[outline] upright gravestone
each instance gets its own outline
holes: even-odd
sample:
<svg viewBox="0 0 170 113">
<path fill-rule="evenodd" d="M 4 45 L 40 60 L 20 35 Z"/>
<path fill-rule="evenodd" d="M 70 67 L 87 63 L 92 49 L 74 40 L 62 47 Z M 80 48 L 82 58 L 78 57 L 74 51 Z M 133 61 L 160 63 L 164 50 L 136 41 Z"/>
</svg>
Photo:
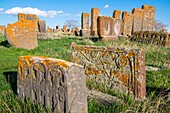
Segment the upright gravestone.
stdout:
<svg viewBox="0 0 170 113">
<path fill-rule="evenodd" d="M 5 30 L 5 34 L 6 38 L 11 45 L 17 48 L 32 49 L 36 48 L 38 46 L 37 39 L 36 27 L 35 23 L 29 20 L 21 20 L 12 24 L 8 24 L 7 28 Z"/>
<path fill-rule="evenodd" d="M 82 28 L 80 32 L 80 35 L 88 38 L 90 35 L 89 24 L 89 20 L 90 14 L 88 13 L 82 13 L 81 20 L 81 25 L 82 23 L 81 28 Z"/>
<path fill-rule="evenodd" d="M 38 26 L 39 32 L 46 32 L 46 22 L 41 20 L 38 22 Z"/>
<path fill-rule="evenodd" d="M 100 9 L 98 8 L 92 8 L 91 11 L 91 35 L 93 36 L 97 36 L 98 35 L 97 30 L 97 19 L 100 15 Z"/>
<path fill-rule="evenodd" d="M 86 76 L 84 72 L 84 68 L 81 66 L 77 64 L 58 59 L 49 58 L 40 56 L 21 56 L 18 61 L 18 70 L 17 83 L 17 87 L 18 95 L 20 99 L 30 98 L 31 99 L 35 102 L 52 108 L 54 113 L 88 113 L 87 101 Z"/>
<path fill-rule="evenodd" d="M 67 32 L 67 28 L 65 24 L 63 27 L 63 32 Z"/>
<path fill-rule="evenodd" d="M 144 14 L 144 10 L 140 8 L 135 8 L 132 10 L 133 16 L 134 14 L 133 28 L 133 33 L 138 31 L 142 31 L 143 23 Z"/>
<path fill-rule="evenodd" d="M 120 19 L 121 11 L 119 10 L 114 10 L 113 14 L 113 18 Z"/>
<path fill-rule="evenodd" d="M 0 25 L 0 34 L 4 34 L 5 28 L 5 26 Z"/>
<path fill-rule="evenodd" d="M 133 19 L 133 14 L 129 12 L 123 12 L 123 17 L 122 15 L 123 23 L 123 35 L 131 36 L 132 31 Z"/>
<path fill-rule="evenodd" d="M 144 9 L 144 13 L 143 22 L 142 31 L 153 31 L 154 26 L 155 14 L 156 8 L 152 6 L 144 5 L 142 7 L 143 11 Z"/>
</svg>

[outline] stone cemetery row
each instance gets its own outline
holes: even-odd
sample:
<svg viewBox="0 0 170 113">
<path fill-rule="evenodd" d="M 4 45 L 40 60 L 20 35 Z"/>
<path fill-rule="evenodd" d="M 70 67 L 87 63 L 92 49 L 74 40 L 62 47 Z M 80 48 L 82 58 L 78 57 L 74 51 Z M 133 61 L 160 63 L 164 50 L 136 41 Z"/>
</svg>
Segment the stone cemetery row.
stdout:
<svg viewBox="0 0 170 113">
<path fill-rule="evenodd" d="M 49 58 L 41 56 L 21 56 L 18 61 L 17 89 L 19 98 L 22 99 L 29 98 L 36 103 L 39 103 L 45 106 L 50 106 L 53 110 L 54 113 L 88 113 L 88 108 L 87 101 L 88 91 L 86 87 L 86 79 L 92 80 L 94 82 L 104 85 L 109 88 L 116 91 L 130 95 L 137 99 L 144 99 L 146 92 L 146 83 L 145 60 L 145 51 L 138 49 L 128 49 L 120 48 L 104 47 L 86 46 L 82 46 L 74 44 L 72 45 L 71 60 L 73 63 L 58 59 Z"/>
<path fill-rule="evenodd" d="M 82 35 L 87 36 L 87 35 L 98 36 L 103 38 L 107 40 L 112 39 L 110 40 L 114 40 L 117 39 L 118 35 L 124 35 L 131 36 L 132 34 L 133 33 L 137 31 L 153 31 L 154 25 L 155 16 L 156 8 L 152 6 L 144 5 L 143 4 L 142 8 L 134 8 L 132 11 L 132 12 L 133 13 L 124 11 L 122 14 L 122 18 L 120 18 L 121 14 L 121 11 L 119 10 L 115 10 L 113 13 L 113 17 L 105 16 L 100 16 L 100 9 L 96 8 L 92 8 L 91 11 L 91 25 L 89 29 L 89 20 L 90 14 L 88 13 L 82 13 Z"/>
</svg>

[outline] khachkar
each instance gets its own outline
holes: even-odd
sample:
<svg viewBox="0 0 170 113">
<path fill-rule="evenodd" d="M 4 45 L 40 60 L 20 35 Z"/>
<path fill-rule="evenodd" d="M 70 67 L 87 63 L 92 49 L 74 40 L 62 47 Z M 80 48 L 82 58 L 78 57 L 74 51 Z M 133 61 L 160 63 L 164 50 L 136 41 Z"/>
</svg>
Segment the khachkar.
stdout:
<svg viewBox="0 0 170 113">
<path fill-rule="evenodd" d="M 38 26 L 39 32 L 46 32 L 46 22 L 41 20 L 41 21 L 38 22 Z"/>
<path fill-rule="evenodd" d="M 86 113 L 88 112 L 87 107 L 86 76 L 84 73 L 84 68 L 81 66 L 77 64 L 68 62 L 63 60 L 44 57 L 36 56 L 21 56 L 18 61 L 18 68 L 17 85 L 17 89 L 19 98 L 23 99 L 28 98 L 32 99 L 33 101 L 37 103 L 41 103 L 43 105 L 52 107 L 54 113 Z"/>
<path fill-rule="evenodd" d="M 170 33 L 164 32 L 160 33 L 162 32 L 147 31 L 140 31 L 138 32 L 134 32 L 133 37 L 131 39 L 132 41 L 136 41 L 138 42 L 151 44 L 165 46 L 170 47 Z"/>
<path fill-rule="evenodd" d="M 97 29 L 97 19 L 100 15 L 100 9 L 98 8 L 92 8 L 91 11 L 91 35 L 94 36 L 98 36 Z"/>
<path fill-rule="evenodd" d="M 144 13 L 143 22 L 142 31 L 153 31 L 154 25 L 154 21 L 156 9 L 154 6 L 144 5 L 142 7 L 143 11 L 144 9 Z"/>
<path fill-rule="evenodd" d="M 99 16 L 97 20 L 97 29 L 99 37 L 100 37 L 104 40 L 114 40 L 118 39 L 118 35 L 122 34 L 121 33 L 122 25 L 122 19 L 120 19 L 120 15 L 118 19 L 118 15 L 116 18 L 112 18 L 108 16 Z"/>
<path fill-rule="evenodd" d="M 12 24 L 8 24 L 7 28 L 5 30 L 5 36 L 9 43 L 10 44 L 15 47 L 17 48 L 32 49 L 36 48 L 38 46 L 37 39 L 36 26 L 35 22 L 33 22 L 29 20 L 21 20 Z"/>
<path fill-rule="evenodd" d="M 143 24 L 144 10 L 140 8 L 135 8 L 132 10 L 133 16 L 134 14 L 133 28 L 133 33 L 137 31 L 142 31 Z"/>
<path fill-rule="evenodd" d="M 85 72 L 90 80 L 96 81 L 97 83 L 102 84 L 114 90 L 121 90 L 125 93 L 132 94 L 130 93 L 134 94 L 135 98 L 141 99 L 145 98 L 146 90 L 146 82 L 145 61 L 145 53 L 143 50 L 137 49 L 130 49 L 118 48 L 106 47 L 86 46 L 74 46 L 72 50 L 71 57 L 71 61 L 75 63 L 77 63 L 84 66 L 85 70 Z"/>
<path fill-rule="evenodd" d="M 81 25 L 82 23 L 81 28 L 82 28 L 80 34 L 80 35 L 88 38 L 89 36 L 90 38 L 90 33 L 89 24 L 89 20 L 90 14 L 88 13 L 82 13 L 81 20 Z"/>
<path fill-rule="evenodd" d="M 123 23 L 123 35 L 131 36 L 132 31 L 133 21 L 134 17 L 133 19 L 133 14 L 129 12 L 125 12 L 127 11 L 123 12 L 123 17 L 122 15 Z"/>
</svg>

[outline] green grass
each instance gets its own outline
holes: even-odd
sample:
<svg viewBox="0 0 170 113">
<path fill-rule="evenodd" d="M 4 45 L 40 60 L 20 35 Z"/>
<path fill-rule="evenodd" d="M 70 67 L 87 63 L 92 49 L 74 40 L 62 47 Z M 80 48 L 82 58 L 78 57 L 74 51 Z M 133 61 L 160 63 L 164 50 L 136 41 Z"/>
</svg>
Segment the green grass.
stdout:
<svg viewBox="0 0 170 113">
<path fill-rule="evenodd" d="M 70 59 L 70 53 L 71 51 L 69 47 L 71 42 L 75 42 L 78 44 L 84 45 L 107 46 L 119 47 L 138 48 L 143 48 L 146 52 L 146 65 L 159 67 L 163 70 L 159 71 L 146 71 L 147 81 L 147 93 L 145 101 L 136 101 L 129 97 L 123 94 L 120 94 L 116 92 L 106 88 L 105 86 L 94 84 L 96 83 L 87 80 L 87 86 L 92 89 L 94 89 L 116 96 L 124 101 L 126 103 L 122 104 L 116 102 L 109 106 L 102 106 L 96 101 L 92 99 L 88 100 L 88 109 L 89 113 L 107 113 L 130 112 L 128 113 L 135 112 L 166 112 L 170 111 L 170 95 L 166 89 L 170 88 L 170 48 L 167 48 L 159 46 L 145 44 L 133 42 L 131 42 L 128 40 L 122 39 L 112 42 L 106 42 L 100 41 L 92 43 L 90 40 L 86 39 L 79 40 L 75 38 L 69 39 L 66 37 L 62 39 L 44 40 L 38 40 L 38 45 L 39 45 L 36 49 L 32 50 L 28 50 L 20 49 L 15 48 L 6 43 L 6 39 L 1 34 L 0 39 L 0 113 L 42 113 L 46 112 L 48 113 L 52 112 L 50 108 L 45 108 L 40 105 L 35 105 L 29 100 L 24 101 L 19 99 L 16 94 L 16 80 L 8 80 L 8 74 L 11 73 L 16 76 L 17 68 L 17 61 L 19 56 L 30 55 L 36 55 L 45 56 L 62 59 L 69 61 Z"/>
</svg>

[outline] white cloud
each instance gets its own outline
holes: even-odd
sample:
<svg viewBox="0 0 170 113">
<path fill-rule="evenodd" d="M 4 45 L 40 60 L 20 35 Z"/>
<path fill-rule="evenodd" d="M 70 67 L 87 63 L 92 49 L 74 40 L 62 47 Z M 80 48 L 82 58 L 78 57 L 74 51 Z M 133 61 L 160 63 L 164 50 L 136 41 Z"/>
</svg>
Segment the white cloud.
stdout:
<svg viewBox="0 0 170 113">
<path fill-rule="evenodd" d="M 5 9 L 1 8 L 0 7 L 0 11 L 3 11 Z"/>
<path fill-rule="evenodd" d="M 104 8 L 108 8 L 109 6 L 110 5 L 105 5 Z"/>
<path fill-rule="evenodd" d="M 81 14 L 77 14 L 74 16 L 79 17 L 81 16 Z"/>
<path fill-rule="evenodd" d="M 16 7 L 12 7 L 14 8 L 9 9 L 3 12 L 6 14 L 13 15 L 17 15 L 19 13 L 31 14 L 35 14 L 39 16 L 48 17 L 53 18 L 51 17 L 58 16 L 66 16 L 70 15 L 62 11 L 58 11 L 52 10 L 47 11 L 41 10 L 37 8 L 25 7 L 27 8 Z"/>
</svg>

